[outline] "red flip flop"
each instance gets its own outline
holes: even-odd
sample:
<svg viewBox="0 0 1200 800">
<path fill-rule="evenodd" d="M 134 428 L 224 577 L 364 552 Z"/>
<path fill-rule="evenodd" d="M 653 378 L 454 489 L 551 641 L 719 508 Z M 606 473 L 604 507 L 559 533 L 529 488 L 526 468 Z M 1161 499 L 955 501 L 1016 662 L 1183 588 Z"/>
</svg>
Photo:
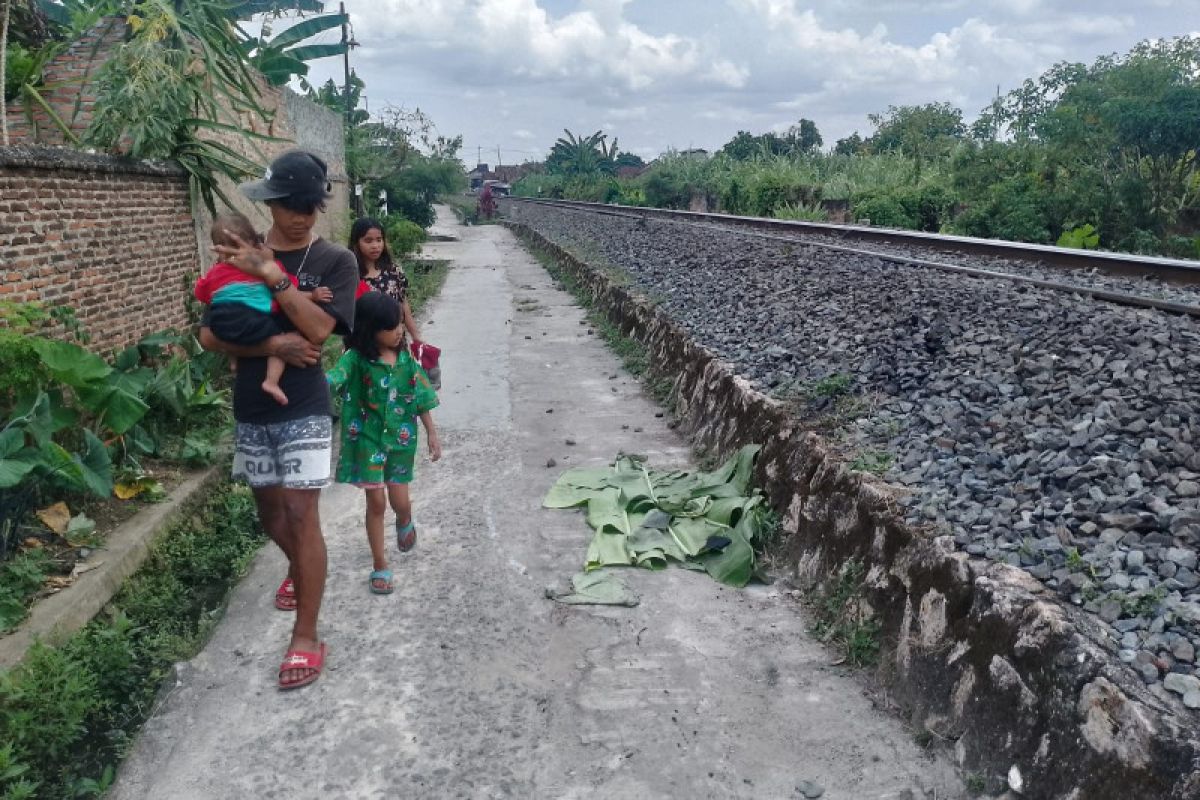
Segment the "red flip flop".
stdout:
<svg viewBox="0 0 1200 800">
<path fill-rule="evenodd" d="M 321 676 L 326 649 L 326 644 L 321 642 L 318 652 L 310 652 L 295 650 L 287 651 L 280 667 L 278 685 L 281 690 L 297 689 L 315 682 Z M 290 681 L 285 681 L 283 676 L 285 672 L 298 669 L 307 671 L 303 677 Z"/>
<path fill-rule="evenodd" d="M 294 584 L 291 578 L 285 578 L 280 585 L 275 595 L 274 603 L 276 608 L 285 611 L 294 611 L 297 607 Z"/>
</svg>

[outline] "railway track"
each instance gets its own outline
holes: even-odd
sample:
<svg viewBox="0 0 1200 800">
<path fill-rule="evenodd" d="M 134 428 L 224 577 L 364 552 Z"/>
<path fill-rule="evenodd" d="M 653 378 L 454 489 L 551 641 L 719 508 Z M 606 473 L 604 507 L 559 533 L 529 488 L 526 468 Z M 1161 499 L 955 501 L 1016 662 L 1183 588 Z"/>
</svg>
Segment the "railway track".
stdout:
<svg viewBox="0 0 1200 800">
<path fill-rule="evenodd" d="M 974 278 L 997 279 L 1085 297 L 1104 302 L 1200 318 L 1200 262 L 1129 254 L 1077 250 L 1049 246 L 897 230 L 601 204 L 575 201 L 510 198 L 509 202 L 548 206 L 580 213 L 644 220 L 653 219 L 683 227 L 724 230 L 765 239 L 791 242 L 828 251 L 875 258 L 887 262 L 939 270 Z M 925 257 L 930 251 L 955 257 L 953 261 Z M 961 263 L 965 258 L 977 263 Z"/>
<path fill-rule="evenodd" d="M 966 554 L 1019 566 L 1061 598 L 1110 626 L 1107 646 L 1163 701 L 1200 709 L 1200 691 L 1177 692 L 1200 674 L 1200 284 L 1160 278 L 1154 268 L 1165 260 L 1121 256 L 1125 268 L 1142 263 L 1142 277 L 1114 276 L 1082 258 L 1111 259 L 1111 254 L 1079 254 L 1074 268 L 1044 263 L 1035 247 L 1024 258 L 957 254 L 940 258 L 915 244 L 858 243 L 841 234 L 798 232 L 791 224 L 761 219 L 754 227 L 719 217 L 587 204 L 517 201 L 505 210 L 510 219 L 584 261 L 615 270 L 651 303 L 762 393 L 776 398 L 798 423 L 828 432 L 851 469 L 876 473 L 895 488 L 895 501 L 908 525 L 951 538 Z"/>
</svg>

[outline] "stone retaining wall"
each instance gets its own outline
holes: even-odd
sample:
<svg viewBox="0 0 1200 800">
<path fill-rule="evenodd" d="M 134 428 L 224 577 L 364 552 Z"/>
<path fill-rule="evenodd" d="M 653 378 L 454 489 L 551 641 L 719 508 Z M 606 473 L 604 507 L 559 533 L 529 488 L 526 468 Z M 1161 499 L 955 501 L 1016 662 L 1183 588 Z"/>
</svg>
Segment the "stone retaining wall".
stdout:
<svg viewBox="0 0 1200 800">
<path fill-rule="evenodd" d="M 952 538 L 930 538 L 906 525 L 893 503 L 890 485 L 848 469 L 817 434 L 797 428 L 779 403 L 755 391 L 726 364 L 693 342 L 666 314 L 522 225 L 511 226 L 527 243 L 553 257 L 577 279 L 611 321 L 650 350 L 655 368 L 675 378 L 676 411 L 682 429 L 698 444 L 725 455 L 752 441 L 763 445 L 757 469 L 774 507 L 784 512 L 785 556 L 800 586 L 818 593 L 852 559 L 867 567 L 865 602 L 881 624 L 883 648 L 878 677 L 914 725 L 954 744 L 956 758 L 964 770 L 1021 786 L 1021 797 L 1060 800 L 1192 799 L 1200 798 L 1200 717 L 1165 705 L 1116 657 L 1115 647 L 1096 621 L 1058 601 L 1022 570 L 956 552 Z"/>
</svg>

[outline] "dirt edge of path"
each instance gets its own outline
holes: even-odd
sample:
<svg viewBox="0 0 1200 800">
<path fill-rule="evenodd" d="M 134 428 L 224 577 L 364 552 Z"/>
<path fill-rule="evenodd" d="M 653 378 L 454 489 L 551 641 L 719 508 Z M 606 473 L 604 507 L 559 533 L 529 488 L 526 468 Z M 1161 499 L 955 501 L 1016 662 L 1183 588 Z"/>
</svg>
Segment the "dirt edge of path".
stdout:
<svg viewBox="0 0 1200 800">
<path fill-rule="evenodd" d="M 0 639 L 0 672 L 19 665 L 36 640 L 51 644 L 59 643 L 88 624 L 120 590 L 125 581 L 141 567 L 161 533 L 190 508 L 194 499 L 202 496 L 226 471 L 222 464 L 189 473 L 164 501 L 141 509 L 106 536 L 103 548 L 94 556 L 94 564 L 71 585 L 36 602 L 25 619 L 11 632 Z"/>
<path fill-rule="evenodd" d="M 660 309 L 524 225 L 507 223 L 527 246 L 555 260 L 590 296 L 595 308 L 623 333 L 648 348 L 654 369 L 674 379 L 674 408 L 682 431 L 701 449 L 725 455 L 750 442 L 763 444 L 756 475 L 783 519 L 782 559 L 801 588 L 820 595 L 834 591 L 848 564 L 861 564 L 865 577 L 862 601 L 878 623 L 882 650 L 876 676 L 914 726 L 953 744 L 958 764 L 969 773 L 990 777 L 988 789 L 1004 782 L 1023 796 L 1068 800 L 1143 797 L 1183 800 L 1200 796 L 1200 716 L 1168 706 L 1148 691 L 1131 668 L 1117 661 L 1115 644 L 1095 619 L 1062 603 L 1023 570 L 958 553 L 951 536 L 933 538 L 906 525 L 893 500 L 893 487 L 867 474 L 852 471 L 819 435 L 797 428 L 780 403 L 758 392 L 729 365 L 698 345 Z"/>
</svg>

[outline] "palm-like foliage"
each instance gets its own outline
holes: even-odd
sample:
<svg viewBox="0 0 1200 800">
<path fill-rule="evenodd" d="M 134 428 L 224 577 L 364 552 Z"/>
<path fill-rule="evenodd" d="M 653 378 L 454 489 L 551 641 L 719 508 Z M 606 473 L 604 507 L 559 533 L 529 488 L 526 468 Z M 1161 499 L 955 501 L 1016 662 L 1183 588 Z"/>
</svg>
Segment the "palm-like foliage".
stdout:
<svg viewBox="0 0 1200 800">
<path fill-rule="evenodd" d="M 215 196 L 224 198 L 217 184 L 219 175 L 236 181 L 258 170 L 258 165 L 236 149 L 199 134 L 212 129 L 244 139 L 269 138 L 250 132 L 237 116 L 267 120 L 269 115 L 260 105 L 256 68 L 275 86 L 307 71 L 306 60 L 344 53 L 345 44 L 303 46 L 302 41 L 347 22 L 345 15 L 327 15 L 301 22 L 272 39 L 249 37 L 235 22 L 259 14 L 280 14 L 287 11 L 322 12 L 324 4 L 313 0 L 24 0 L 26 15 L 41 38 L 32 63 L 18 91 L 29 114 L 41 108 L 72 144 L 83 143 L 140 158 L 172 158 L 189 173 L 194 200 L 213 209 Z M 58 117 L 39 91 L 42 66 L 104 16 L 124 15 L 133 35 L 117 48 L 98 74 L 98 96 L 91 125 L 80 142 L 66 121 Z"/>
<path fill-rule="evenodd" d="M 309 67 L 306 62 L 321 58 L 342 55 L 347 51 L 347 44 L 342 42 L 327 44 L 301 44 L 306 40 L 320 33 L 339 27 L 348 22 L 348 15 L 339 13 L 315 17 L 298 23 L 269 40 L 270 26 L 264 23 L 260 37 L 247 40 L 245 47 L 250 61 L 267 79 L 272 85 L 285 85 L 291 78 L 307 75 Z"/>
<path fill-rule="evenodd" d="M 235 18 L 241 20 L 249 19 L 253 16 L 260 14 L 276 15 L 291 11 L 298 11 L 304 13 L 321 13 L 324 9 L 324 3 L 319 0 L 290 0 L 286 2 L 280 2 L 276 0 L 242 0 L 238 2 L 234 2 L 228 12 Z"/>
<path fill-rule="evenodd" d="M 611 174 L 615 171 L 618 152 L 618 143 L 615 137 L 610 146 L 607 142 L 607 135 L 598 130 L 589 136 L 576 136 L 568 129 L 564 129 L 565 136 L 557 139 L 552 148 L 546 162 L 547 171 L 552 174 L 561 174 L 571 176 L 592 176 L 600 174 Z"/>
<path fill-rule="evenodd" d="M 233 112 L 266 121 L 268 114 L 259 103 L 259 89 L 243 45 L 244 36 L 230 20 L 228 5 L 220 0 L 111 0 L 112 6 L 121 6 L 134 35 L 114 52 L 99 74 L 96 110 L 84 141 L 107 150 L 118 150 L 138 158 L 172 158 L 188 171 L 194 200 L 214 208 L 214 196 L 226 200 L 218 185 L 218 175 L 237 181 L 258 170 L 258 165 L 234 148 L 198 134 L 204 129 L 216 129 L 246 138 L 256 136 L 243 125 L 233 125 L 220 121 Z"/>
</svg>

